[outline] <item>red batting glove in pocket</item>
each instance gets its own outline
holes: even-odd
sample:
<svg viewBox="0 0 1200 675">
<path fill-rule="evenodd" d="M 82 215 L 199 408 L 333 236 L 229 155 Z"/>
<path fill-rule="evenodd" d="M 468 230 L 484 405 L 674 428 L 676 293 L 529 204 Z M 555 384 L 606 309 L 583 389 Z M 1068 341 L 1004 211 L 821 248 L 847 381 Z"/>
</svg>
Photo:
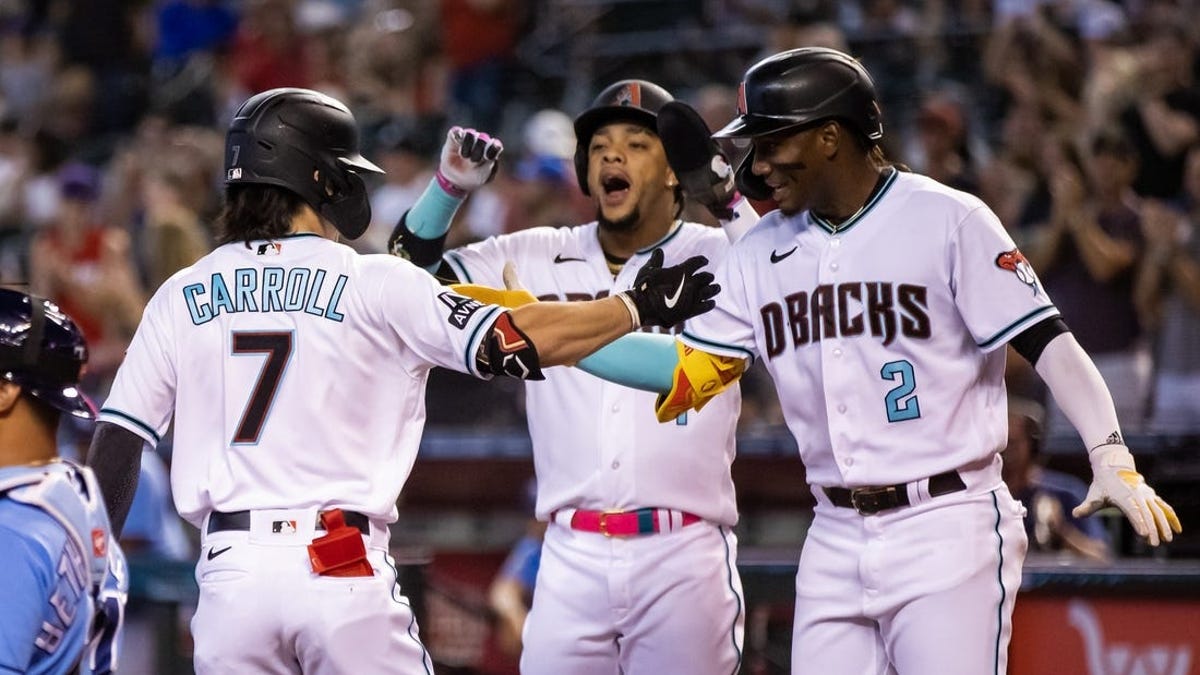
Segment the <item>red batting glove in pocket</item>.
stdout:
<svg viewBox="0 0 1200 675">
<path fill-rule="evenodd" d="M 308 547 L 309 558 L 314 572 L 321 576 L 342 577 L 369 577 L 374 575 L 374 571 L 367 559 L 366 549 L 360 531 L 345 524 L 343 513 L 339 508 L 321 513 L 320 518 L 328 534 L 314 540 Z"/>
</svg>

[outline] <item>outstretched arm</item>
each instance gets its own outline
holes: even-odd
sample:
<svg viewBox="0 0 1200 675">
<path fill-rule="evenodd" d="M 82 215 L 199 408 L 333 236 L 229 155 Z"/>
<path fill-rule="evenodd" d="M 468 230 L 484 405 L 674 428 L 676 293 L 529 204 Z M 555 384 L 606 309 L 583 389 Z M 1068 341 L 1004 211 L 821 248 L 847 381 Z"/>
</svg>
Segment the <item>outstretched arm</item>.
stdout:
<svg viewBox="0 0 1200 675">
<path fill-rule="evenodd" d="M 1098 370 L 1070 332 L 1062 332 L 1049 340 L 1034 361 L 1035 368 L 1046 383 L 1055 400 L 1079 433 L 1087 447 L 1094 477 L 1085 499 L 1072 513 L 1077 517 L 1087 516 L 1107 504 L 1115 505 L 1124 513 L 1136 532 L 1155 547 L 1161 541 L 1170 542 L 1182 528 L 1173 508 L 1157 495 L 1136 469 L 1134 459 L 1122 437 L 1112 397 Z"/>
<path fill-rule="evenodd" d="M 512 310 L 512 320 L 537 348 L 539 360 L 542 365 L 571 365 L 622 335 L 644 326 L 673 326 L 716 306 L 713 298 L 719 291 L 711 273 L 700 269 L 708 262 L 704 256 L 695 256 L 675 266 L 662 268 L 664 253 L 657 248 L 636 276 L 632 288 L 605 299 L 585 302 L 562 302 L 530 303 Z"/>
</svg>

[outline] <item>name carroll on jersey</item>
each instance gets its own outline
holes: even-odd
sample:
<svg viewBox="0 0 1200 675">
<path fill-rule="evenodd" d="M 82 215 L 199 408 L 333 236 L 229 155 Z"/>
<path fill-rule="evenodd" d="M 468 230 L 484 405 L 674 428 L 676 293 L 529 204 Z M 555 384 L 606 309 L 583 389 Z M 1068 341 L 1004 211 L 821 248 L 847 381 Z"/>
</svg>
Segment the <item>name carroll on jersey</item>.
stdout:
<svg viewBox="0 0 1200 675">
<path fill-rule="evenodd" d="M 345 317 L 339 310 L 339 304 L 349 278 L 342 274 L 332 277 L 324 269 L 303 267 L 236 268 L 230 280 L 222 273 L 213 273 L 207 283 L 194 283 L 183 287 L 182 292 L 193 323 L 199 325 L 209 322 L 221 314 L 248 312 L 295 312 L 300 311 L 340 323 Z"/>
<path fill-rule="evenodd" d="M 760 308 L 768 360 L 782 354 L 788 345 L 798 347 L 825 339 L 869 335 L 881 339 L 884 346 L 890 345 L 897 335 L 925 340 L 931 336 L 931 330 L 926 287 L 912 284 L 871 281 L 820 285 L 810 291 L 798 291 L 788 295 L 780 302 L 770 302 Z"/>
</svg>

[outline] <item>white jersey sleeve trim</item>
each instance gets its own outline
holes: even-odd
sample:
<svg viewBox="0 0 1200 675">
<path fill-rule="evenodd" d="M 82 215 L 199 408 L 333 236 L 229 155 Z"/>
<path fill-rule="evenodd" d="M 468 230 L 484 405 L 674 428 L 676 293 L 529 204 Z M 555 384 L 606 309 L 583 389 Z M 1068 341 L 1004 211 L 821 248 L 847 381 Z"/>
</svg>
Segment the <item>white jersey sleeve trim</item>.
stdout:
<svg viewBox="0 0 1200 675">
<path fill-rule="evenodd" d="M 128 414 L 112 408 L 102 408 L 98 417 L 98 421 L 115 424 L 137 435 L 155 447 L 160 443 L 160 437 L 151 426 Z"/>
<path fill-rule="evenodd" d="M 714 355 L 746 359 L 751 365 L 754 361 L 754 353 L 744 348 L 698 337 L 685 330 L 680 336 L 680 340 L 691 346 Z"/>
<path fill-rule="evenodd" d="M 492 306 L 478 321 L 468 342 L 467 348 L 464 355 L 466 371 L 478 377 L 490 379 L 493 374 L 479 371 L 474 355 L 478 353 L 481 342 L 487 338 L 488 331 L 504 308 L 497 306 Z"/>
<path fill-rule="evenodd" d="M 985 352 L 989 352 L 1007 343 L 1018 334 L 1039 321 L 1060 314 L 1059 310 L 1053 305 L 1049 305 L 1034 310 L 1009 325 L 988 339 L 978 344 L 979 348 Z"/>
</svg>

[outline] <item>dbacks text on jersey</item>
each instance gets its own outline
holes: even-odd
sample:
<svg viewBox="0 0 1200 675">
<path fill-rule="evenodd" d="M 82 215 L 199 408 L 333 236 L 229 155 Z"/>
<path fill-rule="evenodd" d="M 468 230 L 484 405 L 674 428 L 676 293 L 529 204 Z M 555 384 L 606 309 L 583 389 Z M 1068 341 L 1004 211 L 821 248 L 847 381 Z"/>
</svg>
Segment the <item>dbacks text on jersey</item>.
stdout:
<svg viewBox="0 0 1200 675">
<path fill-rule="evenodd" d="M 768 360 L 782 354 L 787 346 L 797 347 L 835 337 L 854 337 L 868 334 L 881 339 L 884 346 L 890 345 L 898 334 L 911 338 L 926 339 L 932 334 L 927 305 L 927 290 L 924 286 L 886 282 L 846 282 L 834 285 L 823 284 L 810 291 L 799 291 L 786 296 L 782 302 L 771 302 L 760 308 Z"/>
</svg>

